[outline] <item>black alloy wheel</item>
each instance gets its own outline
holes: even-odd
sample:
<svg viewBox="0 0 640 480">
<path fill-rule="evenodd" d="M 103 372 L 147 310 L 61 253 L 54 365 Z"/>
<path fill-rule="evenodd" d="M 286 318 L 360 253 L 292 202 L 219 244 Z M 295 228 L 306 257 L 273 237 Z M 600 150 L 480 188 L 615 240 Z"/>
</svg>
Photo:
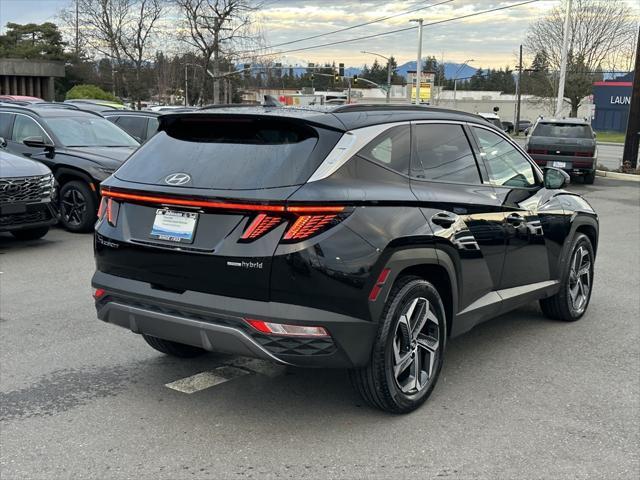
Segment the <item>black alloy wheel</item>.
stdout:
<svg viewBox="0 0 640 480">
<path fill-rule="evenodd" d="M 350 371 L 350 379 L 362 397 L 369 405 L 391 413 L 409 413 L 424 403 L 434 389 L 441 369 L 446 341 L 446 316 L 440 295 L 432 284 L 418 277 L 408 276 L 397 280 L 388 297 L 380 321 L 379 330 L 373 349 L 370 364 L 364 367 Z"/>
<path fill-rule="evenodd" d="M 64 184 L 60 190 L 59 199 L 61 222 L 66 229 L 73 232 L 84 232 L 91 231 L 96 220 L 96 198 L 94 194 L 86 183 L 82 181 L 71 181 Z"/>
</svg>

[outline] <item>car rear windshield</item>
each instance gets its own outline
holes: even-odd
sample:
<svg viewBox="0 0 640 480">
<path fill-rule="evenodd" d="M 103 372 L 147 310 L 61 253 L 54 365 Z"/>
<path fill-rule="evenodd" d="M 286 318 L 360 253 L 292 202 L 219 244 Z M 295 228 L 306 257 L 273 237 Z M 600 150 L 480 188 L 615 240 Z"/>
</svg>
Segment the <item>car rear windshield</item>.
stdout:
<svg viewBox="0 0 640 480">
<path fill-rule="evenodd" d="M 593 138 L 593 135 L 590 126 L 577 124 L 563 123 L 538 123 L 532 135 L 536 136 L 566 138 Z"/>
<path fill-rule="evenodd" d="M 271 188 L 302 184 L 308 179 L 321 161 L 312 161 L 311 157 L 318 140 L 318 133 L 308 126 L 271 118 L 223 118 L 219 117 L 199 118 L 195 116 L 168 120 L 159 132 L 134 154 L 118 171 L 116 176 L 122 180 L 142 183 L 163 184 L 166 177 L 173 173 L 187 173 L 192 179 L 185 187 L 236 190 Z"/>
</svg>

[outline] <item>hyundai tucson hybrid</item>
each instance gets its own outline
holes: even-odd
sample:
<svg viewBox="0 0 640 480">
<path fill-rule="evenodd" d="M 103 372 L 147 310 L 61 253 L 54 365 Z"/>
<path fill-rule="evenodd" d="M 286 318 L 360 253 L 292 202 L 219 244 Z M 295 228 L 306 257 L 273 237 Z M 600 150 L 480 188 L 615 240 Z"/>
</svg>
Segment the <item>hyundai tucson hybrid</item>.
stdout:
<svg viewBox="0 0 640 480">
<path fill-rule="evenodd" d="M 529 128 L 525 148 L 534 161 L 541 167 L 549 166 L 562 169 L 569 173 L 582 176 L 585 184 L 594 184 L 597 161 L 597 146 L 594 133 L 588 121 L 574 118 L 562 119 L 548 119 L 540 118 L 533 127 Z"/>
<path fill-rule="evenodd" d="M 77 110 L 71 105 L 59 108 L 48 104 L 42 107 L 35 104 L 29 107 L 0 105 L 0 148 L 12 153 L 25 156 L 42 163 L 51 169 L 59 185 L 59 197 L 60 223 L 68 230 L 74 232 L 84 232 L 93 230 L 99 201 L 99 184 L 111 174 L 140 145 L 135 139 L 96 113 Z"/>
<path fill-rule="evenodd" d="M 488 319 L 537 299 L 547 316 L 564 321 L 577 321 L 585 312 L 590 301 L 599 222 L 591 206 L 578 195 L 563 190 L 569 175 L 558 169 L 541 170 L 513 141 L 479 116 L 419 106 L 344 106 L 323 110 L 258 107 L 162 115 L 158 132 L 102 184 L 102 199 L 95 235 L 96 270 L 92 282 L 98 318 L 138 333 L 157 351 L 186 358 L 210 351 L 250 356 L 294 366 L 348 368 L 355 387 L 370 405 L 392 412 L 409 412 L 423 403 L 435 386 L 449 339 Z"/>
<path fill-rule="evenodd" d="M 9 232 L 19 240 L 32 240 L 42 238 L 48 231 L 51 224 L 57 223 L 57 212 L 54 206 L 55 190 L 55 180 L 50 170 L 44 165 L 38 162 L 4 152 L 0 149 L 0 231 Z"/>
</svg>

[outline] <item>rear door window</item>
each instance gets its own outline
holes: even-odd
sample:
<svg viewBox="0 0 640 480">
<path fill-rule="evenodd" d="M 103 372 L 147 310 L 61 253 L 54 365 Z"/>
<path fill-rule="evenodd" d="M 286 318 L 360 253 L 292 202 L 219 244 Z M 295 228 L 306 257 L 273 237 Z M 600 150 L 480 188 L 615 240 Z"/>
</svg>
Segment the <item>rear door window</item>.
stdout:
<svg viewBox="0 0 640 480">
<path fill-rule="evenodd" d="M 173 173 L 187 173 L 192 179 L 186 187 L 234 190 L 272 188 L 302 184 L 308 179 L 322 161 L 339 136 L 335 135 L 335 141 L 323 152 L 314 151 L 319 140 L 317 130 L 301 123 L 286 121 L 275 118 L 222 116 L 208 117 L 201 114 L 196 114 L 176 119 L 169 119 L 165 127 L 150 139 L 118 170 L 117 177 L 129 181 L 144 183 L 164 184 L 165 177 Z"/>
<path fill-rule="evenodd" d="M 144 134 L 145 135 L 147 127 L 147 118 L 139 116 L 127 116 L 123 115 L 118 118 L 115 123 L 129 134 L 141 142 L 145 138 Z"/>
<path fill-rule="evenodd" d="M 4 138 L 5 140 L 9 139 L 9 136 L 13 122 L 14 114 L 6 112 L 0 112 L 0 137 Z"/>
<path fill-rule="evenodd" d="M 480 184 L 481 180 L 477 164 L 470 145 L 462 126 L 454 124 L 429 124 L 415 124 L 415 157 L 412 167 L 412 176 L 425 180 L 473 184 Z"/>
</svg>

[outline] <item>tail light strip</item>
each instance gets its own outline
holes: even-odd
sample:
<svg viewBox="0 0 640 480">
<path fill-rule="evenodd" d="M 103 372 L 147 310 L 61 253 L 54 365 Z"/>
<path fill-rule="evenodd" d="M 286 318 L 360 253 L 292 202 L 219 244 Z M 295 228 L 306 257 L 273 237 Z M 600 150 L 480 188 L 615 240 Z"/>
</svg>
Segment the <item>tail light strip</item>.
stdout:
<svg viewBox="0 0 640 480">
<path fill-rule="evenodd" d="M 105 197 L 145 203 L 206 208 L 216 209 L 250 211 L 270 212 L 313 213 L 339 213 L 345 210 L 343 206 L 318 206 L 314 205 L 304 206 L 291 206 L 267 204 L 241 203 L 191 199 L 138 194 L 108 190 L 104 189 L 101 193 Z"/>
<path fill-rule="evenodd" d="M 118 205 L 113 199 L 127 200 L 135 202 L 176 206 L 198 207 L 202 208 L 251 212 L 259 212 L 249 224 L 239 239 L 245 242 L 254 240 L 268 233 L 286 220 L 283 214 L 293 214 L 293 219 L 283 238 L 284 241 L 300 241 L 319 233 L 332 225 L 335 221 L 339 220 L 338 214 L 345 212 L 345 206 L 325 205 L 283 205 L 228 202 L 170 197 L 132 193 L 105 189 L 101 192 L 103 197 L 99 211 L 99 217 L 103 216 L 105 210 L 110 224 L 114 225 L 117 218 L 117 208 L 115 212 L 115 218 L 111 218 L 112 203 Z"/>
</svg>

